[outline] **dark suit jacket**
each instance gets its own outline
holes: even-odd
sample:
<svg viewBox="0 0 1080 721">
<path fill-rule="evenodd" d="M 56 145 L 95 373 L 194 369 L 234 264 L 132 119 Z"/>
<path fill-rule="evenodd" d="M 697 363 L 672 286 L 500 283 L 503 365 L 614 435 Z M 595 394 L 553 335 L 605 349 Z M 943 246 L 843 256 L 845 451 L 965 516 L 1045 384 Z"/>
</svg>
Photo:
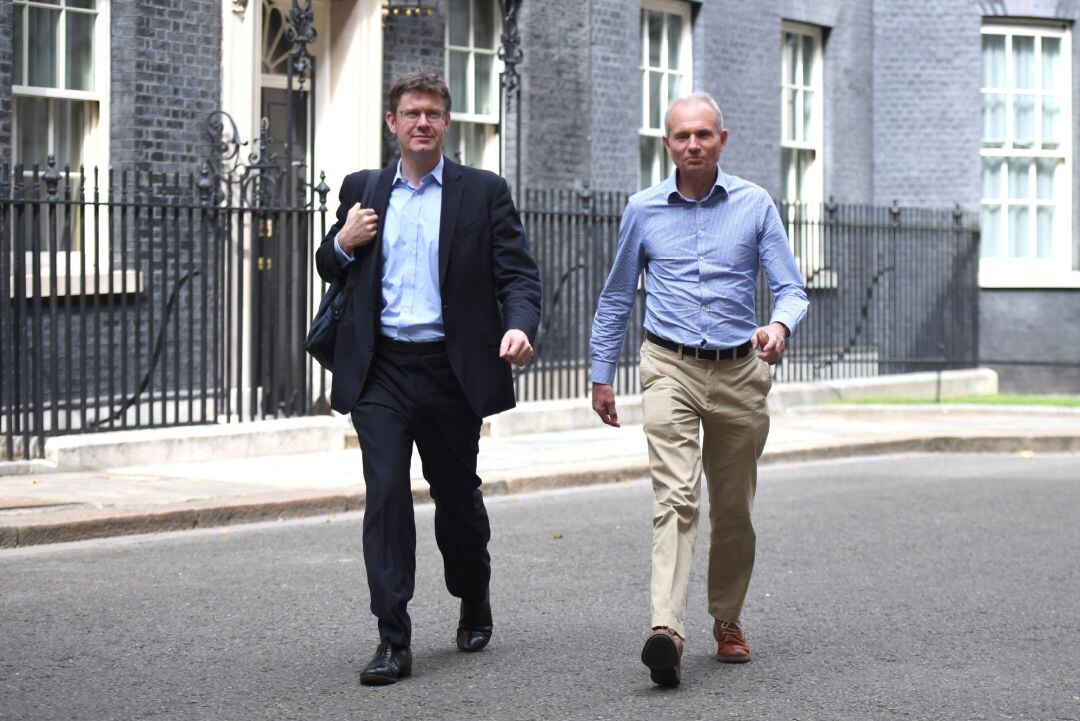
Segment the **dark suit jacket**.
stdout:
<svg viewBox="0 0 1080 721">
<path fill-rule="evenodd" d="M 520 219 L 504 180 L 496 174 L 457 164 L 445 159 L 439 241 L 439 273 L 446 348 L 449 361 L 473 410 L 482 417 L 514 407 L 515 403 L 510 364 L 498 357 L 498 347 L 506 329 L 520 329 L 534 342 L 540 321 L 541 288 L 538 270 L 527 245 Z M 356 273 L 355 288 L 338 328 L 333 364 L 332 407 L 340 413 L 349 413 L 359 397 L 379 341 L 381 307 L 381 242 L 383 226 L 397 164 L 380 170 L 362 171 L 348 175 L 342 184 L 337 218 L 316 253 L 316 266 L 321 277 L 329 283 L 343 272 Z M 368 173 L 380 173 L 372 201 L 364 206 L 375 209 L 380 219 L 377 239 L 355 251 L 355 260 L 343 270 L 335 257 L 334 240 L 352 206 L 361 199 Z"/>
</svg>

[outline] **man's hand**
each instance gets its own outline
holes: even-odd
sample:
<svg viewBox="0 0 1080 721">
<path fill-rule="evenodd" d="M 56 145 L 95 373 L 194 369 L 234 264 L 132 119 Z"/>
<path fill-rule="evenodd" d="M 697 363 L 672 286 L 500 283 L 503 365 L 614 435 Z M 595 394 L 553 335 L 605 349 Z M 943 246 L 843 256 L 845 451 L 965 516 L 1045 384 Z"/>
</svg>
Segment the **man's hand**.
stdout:
<svg viewBox="0 0 1080 721">
<path fill-rule="evenodd" d="M 592 404 L 593 409 L 599 416 L 604 423 L 616 427 L 621 427 L 617 415 L 613 387 L 609 384 L 593 383 Z"/>
<path fill-rule="evenodd" d="M 787 327 L 783 324 L 778 322 L 773 322 L 766 326 L 760 327 L 755 330 L 753 338 L 753 347 L 759 350 L 757 357 L 774 365 L 781 357 L 785 349 L 786 339 L 789 334 Z"/>
<path fill-rule="evenodd" d="M 531 360 L 533 355 L 533 349 L 526 334 L 522 331 L 517 329 L 510 329 L 505 332 L 500 345 L 499 357 L 508 361 L 520 367 L 527 365 Z"/>
<path fill-rule="evenodd" d="M 371 242 L 377 236 L 379 218 L 373 209 L 364 209 L 358 201 L 348 212 L 345 222 L 338 234 L 337 239 L 341 249 L 351 256 L 354 250 Z"/>
</svg>

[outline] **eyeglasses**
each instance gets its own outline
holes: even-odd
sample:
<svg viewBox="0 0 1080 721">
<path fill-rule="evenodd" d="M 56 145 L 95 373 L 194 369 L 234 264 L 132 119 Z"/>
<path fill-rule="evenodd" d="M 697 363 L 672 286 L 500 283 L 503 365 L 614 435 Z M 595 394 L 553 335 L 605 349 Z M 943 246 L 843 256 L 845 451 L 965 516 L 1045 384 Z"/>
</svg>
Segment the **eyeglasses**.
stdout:
<svg viewBox="0 0 1080 721">
<path fill-rule="evenodd" d="M 414 123 L 419 121 L 421 115 L 426 116 L 427 120 L 432 123 L 441 121 L 447 114 L 444 110 L 432 109 L 422 111 L 415 109 L 409 110 L 399 111 L 402 118 L 409 123 Z"/>
</svg>

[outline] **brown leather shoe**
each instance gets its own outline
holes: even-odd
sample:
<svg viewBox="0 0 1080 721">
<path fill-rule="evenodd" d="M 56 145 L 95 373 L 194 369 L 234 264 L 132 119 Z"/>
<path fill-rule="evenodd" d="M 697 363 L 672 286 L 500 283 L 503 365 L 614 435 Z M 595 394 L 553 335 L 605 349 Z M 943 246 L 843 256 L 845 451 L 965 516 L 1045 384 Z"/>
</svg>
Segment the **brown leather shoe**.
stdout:
<svg viewBox="0 0 1080 721">
<path fill-rule="evenodd" d="M 718 647 L 716 657 L 719 661 L 727 663 L 744 663 L 750 661 L 751 655 L 742 627 L 737 623 L 731 623 L 715 620 L 713 634 L 718 643 Z"/>
<path fill-rule="evenodd" d="M 641 655 L 641 660 L 650 670 L 650 675 L 653 682 L 662 687 L 671 688 L 677 687 L 681 680 L 681 658 L 683 650 L 683 644 L 678 635 L 666 628 L 655 628 L 645 643 Z"/>
</svg>

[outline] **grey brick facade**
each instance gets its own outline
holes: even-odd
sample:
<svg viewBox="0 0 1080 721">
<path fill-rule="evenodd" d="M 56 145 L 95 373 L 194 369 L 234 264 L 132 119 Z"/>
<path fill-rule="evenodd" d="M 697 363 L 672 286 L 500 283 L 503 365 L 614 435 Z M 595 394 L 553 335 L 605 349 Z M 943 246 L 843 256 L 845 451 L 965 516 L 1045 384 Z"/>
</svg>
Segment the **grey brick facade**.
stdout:
<svg viewBox="0 0 1080 721">
<path fill-rule="evenodd" d="M 12 67 L 13 7 L 10 2 L 0 3 L 0 27 L 3 31 L 0 35 L 0 90 L 0 166 L 10 163 L 12 159 L 11 119 L 12 115 Z M 6 179 L 0 182 L 6 184 Z"/>
<path fill-rule="evenodd" d="M 163 0 L 122 0 L 111 4 L 111 97 L 110 157 L 113 167 L 131 167 L 158 172 L 194 172 L 208 151 L 204 119 L 221 104 L 221 0 L 189 0 L 180 4 Z"/>
</svg>

